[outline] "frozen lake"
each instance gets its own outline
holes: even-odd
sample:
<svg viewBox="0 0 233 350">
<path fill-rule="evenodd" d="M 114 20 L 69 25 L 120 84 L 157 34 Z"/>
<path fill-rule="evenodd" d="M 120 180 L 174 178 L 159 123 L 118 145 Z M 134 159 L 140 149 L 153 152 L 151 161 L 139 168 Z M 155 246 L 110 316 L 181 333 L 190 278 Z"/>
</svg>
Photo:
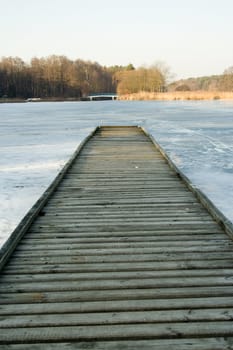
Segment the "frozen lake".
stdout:
<svg viewBox="0 0 233 350">
<path fill-rule="evenodd" d="M 191 181 L 207 195 L 224 214 L 227 218 L 233 221 L 233 101 L 221 101 L 175 101 L 169 102 L 149 101 L 115 101 L 47 103 L 0 104 L 0 245 L 2 244 L 29 209 L 48 186 L 61 168 L 84 138 L 98 125 L 137 125 L 144 126 L 167 152 L 179 168 L 189 177 Z"/>
</svg>

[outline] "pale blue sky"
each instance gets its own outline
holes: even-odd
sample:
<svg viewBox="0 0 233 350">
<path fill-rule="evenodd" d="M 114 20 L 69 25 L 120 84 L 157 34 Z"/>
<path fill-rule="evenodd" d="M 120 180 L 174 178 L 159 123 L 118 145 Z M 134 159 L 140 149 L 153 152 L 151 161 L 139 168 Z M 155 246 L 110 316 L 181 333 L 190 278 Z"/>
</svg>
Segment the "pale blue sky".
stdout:
<svg viewBox="0 0 233 350">
<path fill-rule="evenodd" d="M 33 56 L 41 57 L 53 54 L 65 55 L 72 59 L 80 58 L 86 60 L 96 61 L 103 65 L 125 65 L 132 62 L 136 67 L 145 64 L 150 65 L 157 61 L 165 61 L 171 68 L 172 72 L 176 74 L 176 78 L 217 74 L 221 74 L 225 68 L 233 65 L 233 0 L 218 1 L 214 0 L 84 0 L 0 0 L 0 31 L 1 35 L 0 56 L 18 56 L 29 62 Z"/>
</svg>

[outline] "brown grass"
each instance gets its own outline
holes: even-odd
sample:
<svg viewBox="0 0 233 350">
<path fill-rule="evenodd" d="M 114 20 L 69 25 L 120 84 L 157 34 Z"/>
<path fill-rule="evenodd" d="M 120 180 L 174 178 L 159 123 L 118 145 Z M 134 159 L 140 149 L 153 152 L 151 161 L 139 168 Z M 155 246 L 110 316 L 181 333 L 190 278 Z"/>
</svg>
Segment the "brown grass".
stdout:
<svg viewBox="0 0 233 350">
<path fill-rule="evenodd" d="M 172 92 L 158 93 L 142 92 L 131 94 L 119 95 L 118 98 L 120 100 L 165 100 L 169 101 L 174 100 L 210 100 L 227 99 L 232 100 L 233 98 L 233 92 L 228 92 L 208 91 L 176 91 Z"/>
</svg>

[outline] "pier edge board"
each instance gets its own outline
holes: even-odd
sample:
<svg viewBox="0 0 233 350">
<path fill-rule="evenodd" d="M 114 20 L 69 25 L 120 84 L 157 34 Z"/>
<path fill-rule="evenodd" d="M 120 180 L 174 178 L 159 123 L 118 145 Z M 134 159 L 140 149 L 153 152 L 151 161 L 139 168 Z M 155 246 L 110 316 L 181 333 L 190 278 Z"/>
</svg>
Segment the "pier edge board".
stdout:
<svg viewBox="0 0 233 350">
<path fill-rule="evenodd" d="M 82 141 L 52 182 L 40 197 L 22 219 L 20 222 L 3 245 L 0 250 L 0 272 L 6 263 L 17 246 L 17 245 L 26 232 L 47 202 L 62 180 L 68 170 L 72 165 L 75 160 L 85 145 L 89 140 L 97 131 L 101 127 L 95 127 L 93 131 Z"/>
<path fill-rule="evenodd" d="M 199 201 L 207 210 L 212 217 L 227 234 L 230 239 L 233 240 L 233 224 L 216 206 L 200 189 L 196 187 L 188 177 L 183 173 L 181 169 L 179 169 L 171 159 L 164 149 L 159 145 L 153 136 L 149 133 L 147 131 L 144 127 L 140 127 L 143 131 L 150 139 L 157 149 L 162 155 L 167 162 L 171 169 L 173 169 L 175 172 L 182 180 L 188 188 L 195 196 Z"/>
</svg>

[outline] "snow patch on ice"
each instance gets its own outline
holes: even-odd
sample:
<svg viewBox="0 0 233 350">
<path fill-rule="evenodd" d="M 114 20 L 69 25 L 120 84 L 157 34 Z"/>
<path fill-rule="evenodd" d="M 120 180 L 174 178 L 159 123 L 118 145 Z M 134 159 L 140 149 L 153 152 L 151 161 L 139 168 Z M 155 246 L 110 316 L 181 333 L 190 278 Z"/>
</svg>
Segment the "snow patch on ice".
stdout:
<svg viewBox="0 0 233 350">
<path fill-rule="evenodd" d="M 62 168 L 63 162 L 59 162 L 57 163 L 44 163 L 28 164 L 24 164 L 13 166 L 0 166 L 0 171 L 5 172 L 14 171 L 12 172 L 24 171 L 22 172 L 36 170 L 40 170 L 47 169 L 45 170 Z"/>
</svg>

